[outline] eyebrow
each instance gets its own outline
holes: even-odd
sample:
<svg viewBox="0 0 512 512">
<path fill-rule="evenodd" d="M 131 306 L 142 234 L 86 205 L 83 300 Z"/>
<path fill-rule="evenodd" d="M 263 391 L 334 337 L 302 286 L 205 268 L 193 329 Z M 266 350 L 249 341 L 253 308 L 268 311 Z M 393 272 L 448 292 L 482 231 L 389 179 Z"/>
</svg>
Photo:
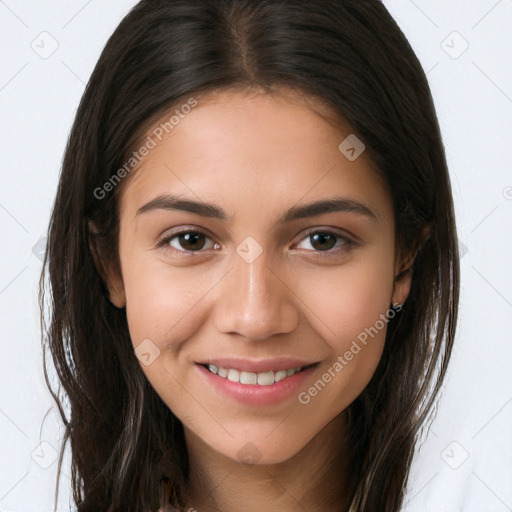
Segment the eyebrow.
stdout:
<svg viewBox="0 0 512 512">
<path fill-rule="evenodd" d="M 320 200 L 303 205 L 294 206 L 288 210 L 278 218 L 277 222 L 283 224 L 294 220 L 311 217 L 333 212 L 342 212 L 355 213 L 364 216 L 373 221 L 377 221 L 379 217 L 370 207 L 359 201 L 340 197 L 334 197 Z M 210 203 L 181 198 L 181 197 L 170 195 L 163 195 L 155 198 L 139 208 L 136 215 L 151 211 L 160 209 L 169 210 L 179 210 L 194 213 L 206 217 L 232 222 L 233 216 L 228 215 L 227 212 L 217 205 Z"/>
</svg>

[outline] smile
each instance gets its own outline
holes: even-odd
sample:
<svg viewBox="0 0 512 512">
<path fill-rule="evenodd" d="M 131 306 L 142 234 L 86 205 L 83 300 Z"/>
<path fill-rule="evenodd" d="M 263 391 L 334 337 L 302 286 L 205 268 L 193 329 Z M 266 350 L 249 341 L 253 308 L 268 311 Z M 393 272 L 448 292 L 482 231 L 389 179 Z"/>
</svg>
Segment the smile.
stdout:
<svg viewBox="0 0 512 512">
<path fill-rule="evenodd" d="M 235 369 L 229 369 L 211 364 L 209 365 L 204 365 L 210 372 L 221 377 L 233 382 L 239 383 L 245 385 L 253 385 L 268 386 L 286 379 L 297 373 L 302 371 L 308 367 L 286 369 L 286 370 L 255 372 L 242 371 Z"/>
<path fill-rule="evenodd" d="M 295 397 L 308 380 L 313 377 L 321 363 L 317 362 L 306 366 L 270 371 L 263 371 L 255 372 L 224 367 L 210 363 L 198 363 L 194 365 L 198 373 L 199 381 L 204 382 L 208 393 L 213 393 L 244 405 L 261 406 L 269 406 L 287 403 Z"/>
</svg>

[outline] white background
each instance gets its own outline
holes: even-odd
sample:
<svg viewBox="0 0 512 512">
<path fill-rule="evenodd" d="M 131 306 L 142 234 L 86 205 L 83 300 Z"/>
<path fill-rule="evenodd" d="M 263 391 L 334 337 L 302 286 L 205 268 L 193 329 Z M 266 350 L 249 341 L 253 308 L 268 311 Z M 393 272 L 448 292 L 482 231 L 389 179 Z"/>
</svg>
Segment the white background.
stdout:
<svg viewBox="0 0 512 512">
<path fill-rule="evenodd" d="M 458 334 L 447 381 L 434 422 L 414 462 L 405 511 L 479 511 L 512 511 L 512 383 L 510 375 L 512 360 L 512 273 L 511 269 L 512 235 L 512 0 L 388 0 L 384 2 L 408 38 L 428 75 L 439 117 L 451 174 L 462 253 L 462 299 Z M 0 185 L 0 321 L 2 354 L 0 361 L 0 511 L 52 511 L 56 467 L 55 456 L 62 434 L 54 405 L 43 383 L 37 297 L 41 262 L 39 257 L 55 192 L 65 143 L 80 98 L 105 42 L 135 0 L 0 0 L 1 65 L 0 70 L 1 148 Z M 65 468 L 61 486 L 59 510 L 69 510 L 69 468 Z"/>
</svg>

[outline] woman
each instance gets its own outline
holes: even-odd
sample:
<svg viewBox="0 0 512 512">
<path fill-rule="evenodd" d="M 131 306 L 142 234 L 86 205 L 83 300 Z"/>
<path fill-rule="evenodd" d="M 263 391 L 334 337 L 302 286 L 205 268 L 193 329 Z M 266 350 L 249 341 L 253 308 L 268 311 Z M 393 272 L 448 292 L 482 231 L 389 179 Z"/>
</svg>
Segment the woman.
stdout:
<svg viewBox="0 0 512 512">
<path fill-rule="evenodd" d="M 125 17 L 108 42 L 89 81 L 68 142 L 50 226 L 46 258 L 51 292 L 51 315 L 46 341 L 70 404 L 70 417 L 61 410 L 72 449 L 74 498 L 79 511 L 197 510 L 202 511 L 268 510 L 398 511 L 402 503 L 418 432 L 432 408 L 450 357 L 457 315 L 459 275 L 455 225 L 449 177 L 437 119 L 425 74 L 402 32 L 379 1 L 326 1 L 314 6 L 305 1 L 190 0 L 169 2 L 143 0 Z"/>
</svg>

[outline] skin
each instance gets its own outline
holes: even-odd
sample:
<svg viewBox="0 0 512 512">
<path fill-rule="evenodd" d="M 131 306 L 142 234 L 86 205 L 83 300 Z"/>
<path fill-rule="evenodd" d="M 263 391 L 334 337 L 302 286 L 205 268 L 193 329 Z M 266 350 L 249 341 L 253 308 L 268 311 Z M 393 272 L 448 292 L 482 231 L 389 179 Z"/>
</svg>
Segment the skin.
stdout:
<svg viewBox="0 0 512 512">
<path fill-rule="evenodd" d="M 396 257 L 393 209 L 390 194 L 364 151 L 355 161 L 349 161 L 337 147 L 352 132 L 320 116 L 321 108 L 286 88 L 272 94 L 254 91 L 223 92 L 204 97 L 157 147 L 151 151 L 123 185 L 120 203 L 119 273 L 112 272 L 109 277 L 110 301 L 125 309 L 134 348 L 148 338 L 161 352 L 151 365 L 140 365 L 152 386 L 183 424 L 191 465 L 192 494 L 185 510 L 234 512 L 270 510 L 293 511 L 335 511 L 348 499 L 342 484 L 351 472 L 343 444 L 344 410 L 366 387 L 380 359 L 384 345 L 386 326 L 306 405 L 298 402 L 296 394 L 278 404 L 264 407 L 242 404 L 209 389 L 197 375 L 193 362 L 219 356 L 253 359 L 287 356 L 322 362 L 300 391 L 308 390 L 349 348 L 358 335 L 388 311 L 391 303 L 404 303 L 409 292 L 411 276 Z M 278 225 L 275 220 L 291 207 L 335 196 L 361 202 L 374 212 L 375 218 L 352 212 L 331 212 Z M 195 213 L 161 208 L 137 213 L 141 207 L 164 193 L 215 203 L 233 217 L 229 221 L 205 217 Z M 204 232 L 195 251 L 177 236 L 160 246 L 159 237 L 179 228 Z M 235 249 L 250 235 L 264 250 L 251 264 L 239 256 Z M 341 236 L 324 250 L 308 236 L 313 229 Z M 249 443 L 256 447 L 259 458 L 252 465 L 240 462 L 238 452 Z M 207 479 L 215 490 L 214 498 L 204 487 Z"/>
</svg>

